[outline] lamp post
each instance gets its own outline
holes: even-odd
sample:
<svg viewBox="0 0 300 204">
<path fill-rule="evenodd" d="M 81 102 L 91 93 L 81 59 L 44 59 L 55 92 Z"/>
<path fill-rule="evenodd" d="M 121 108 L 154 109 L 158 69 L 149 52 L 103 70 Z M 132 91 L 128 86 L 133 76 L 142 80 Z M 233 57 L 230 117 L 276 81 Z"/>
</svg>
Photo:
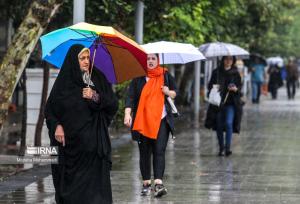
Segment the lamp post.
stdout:
<svg viewBox="0 0 300 204">
<path fill-rule="evenodd" d="M 200 72 L 201 66 L 200 61 L 196 61 L 194 64 L 195 75 L 194 82 L 195 80 L 194 87 L 194 115 L 195 119 L 194 121 L 196 126 L 198 124 L 199 120 L 200 101 Z"/>
<path fill-rule="evenodd" d="M 135 39 L 137 43 L 142 44 L 143 42 L 143 29 L 144 13 L 144 2 L 140 0 L 137 3 L 136 7 L 135 20 Z"/>
<path fill-rule="evenodd" d="M 80 22 L 84 22 L 85 20 L 85 0 L 74 0 L 73 3 L 73 24 L 79 23 Z"/>
</svg>

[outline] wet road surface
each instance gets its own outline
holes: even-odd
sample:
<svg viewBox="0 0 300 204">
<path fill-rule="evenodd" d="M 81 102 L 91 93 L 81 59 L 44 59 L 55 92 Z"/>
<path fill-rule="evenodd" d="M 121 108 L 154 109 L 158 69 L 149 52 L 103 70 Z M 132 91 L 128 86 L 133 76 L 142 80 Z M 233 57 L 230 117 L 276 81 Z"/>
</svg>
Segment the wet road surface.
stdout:
<svg viewBox="0 0 300 204">
<path fill-rule="evenodd" d="M 144 203 L 171 204 L 175 203 L 254 204 L 300 204 L 300 99 L 299 94 L 294 101 L 287 101 L 285 90 L 281 89 L 279 95 L 279 99 L 275 101 L 268 99 L 263 100 L 260 105 L 247 104 L 244 109 L 244 114 L 241 134 L 233 136 L 232 149 L 234 154 L 229 157 L 216 157 L 218 150 L 216 136 L 214 132 L 204 129 L 200 123 L 200 128 L 193 128 L 188 124 L 184 124 L 175 141 L 170 139 L 166 154 L 166 166 L 164 183 L 168 190 L 168 195 L 159 199 L 152 196 L 146 197 L 140 197 L 141 180 L 138 162 L 139 158 L 137 145 L 134 141 L 113 150 L 113 169 L 111 173 L 114 203 Z M 12 192 L 11 192 L 20 180 L 6 182 L 7 191 L 0 193 L 0 203 L 54 203 L 54 191 L 50 174 Z M 2 181 L 0 189 L 5 187 Z"/>
</svg>

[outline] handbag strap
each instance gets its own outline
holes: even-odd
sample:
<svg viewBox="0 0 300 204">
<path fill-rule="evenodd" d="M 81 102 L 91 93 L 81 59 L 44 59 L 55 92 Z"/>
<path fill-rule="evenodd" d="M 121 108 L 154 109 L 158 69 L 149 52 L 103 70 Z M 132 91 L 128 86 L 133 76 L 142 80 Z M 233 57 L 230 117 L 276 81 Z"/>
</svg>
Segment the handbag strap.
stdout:
<svg viewBox="0 0 300 204">
<path fill-rule="evenodd" d="M 227 100 L 229 95 L 229 91 L 228 90 L 224 99 L 223 104 L 225 104 Z"/>
<path fill-rule="evenodd" d="M 166 82 L 166 84 L 169 88 L 169 80 L 168 73 L 166 71 L 164 74 L 164 78 Z"/>
</svg>

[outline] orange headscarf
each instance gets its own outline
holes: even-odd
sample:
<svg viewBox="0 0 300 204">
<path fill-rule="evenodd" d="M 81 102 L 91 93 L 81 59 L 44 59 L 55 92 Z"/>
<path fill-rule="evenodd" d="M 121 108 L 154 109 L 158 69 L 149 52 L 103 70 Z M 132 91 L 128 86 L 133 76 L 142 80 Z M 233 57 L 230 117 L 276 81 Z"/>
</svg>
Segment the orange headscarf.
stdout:
<svg viewBox="0 0 300 204">
<path fill-rule="evenodd" d="M 135 119 L 133 126 L 133 130 L 137 131 L 146 137 L 153 139 L 157 139 L 158 133 L 160 126 L 163 109 L 164 103 L 164 95 L 161 88 L 164 84 L 164 75 L 165 69 L 159 66 L 155 67 L 157 68 L 147 70 L 147 76 L 150 78 L 143 88 L 140 98 L 138 107 Z"/>
</svg>

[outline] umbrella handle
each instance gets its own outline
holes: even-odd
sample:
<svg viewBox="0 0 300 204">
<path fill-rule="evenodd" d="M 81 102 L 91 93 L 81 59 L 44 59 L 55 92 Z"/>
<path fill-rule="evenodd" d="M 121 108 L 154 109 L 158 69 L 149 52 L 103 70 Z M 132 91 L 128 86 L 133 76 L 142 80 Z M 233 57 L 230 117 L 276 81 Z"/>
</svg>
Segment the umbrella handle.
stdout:
<svg viewBox="0 0 300 204">
<path fill-rule="evenodd" d="M 89 76 L 88 88 L 89 86 L 90 88 L 91 81 L 91 77 L 93 69 L 95 56 L 96 54 L 97 48 L 95 47 L 93 55 L 92 62 L 91 70 Z"/>
<path fill-rule="evenodd" d="M 223 102 L 223 104 L 225 104 L 227 100 L 229 95 L 229 91 L 228 91 Z"/>
</svg>

